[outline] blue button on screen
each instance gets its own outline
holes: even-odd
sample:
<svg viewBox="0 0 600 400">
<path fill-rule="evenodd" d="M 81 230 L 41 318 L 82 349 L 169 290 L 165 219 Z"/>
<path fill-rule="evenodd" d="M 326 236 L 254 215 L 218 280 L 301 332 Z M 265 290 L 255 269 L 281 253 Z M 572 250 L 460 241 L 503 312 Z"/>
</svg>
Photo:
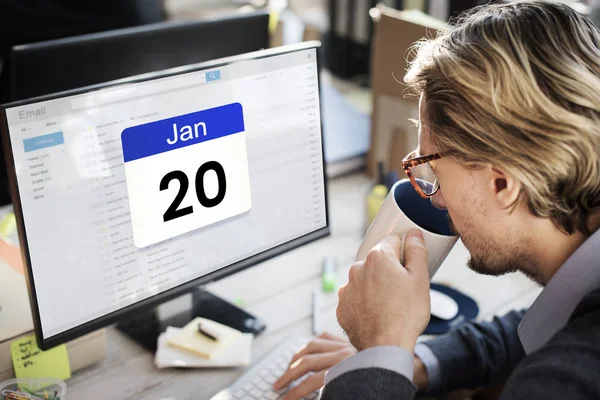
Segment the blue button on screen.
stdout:
<svg viewBox="0 0 600 400">
<path fill-rule="evenodd" d="M 24 150 L 25 152 L 29 152 L 55 146 L 64 144 L 64 138 L 62 132 L 57 132 L 49 134 L 26 139 L 23 140 Z"/>
<path fill-rule="evenodd" d="M 218 80 L 220 79 L 220 72 L 219 70 L 215 70 L 215 71 L 206 72 L 205 74 L 207 83 L 208 82 Z"/>
</svg>

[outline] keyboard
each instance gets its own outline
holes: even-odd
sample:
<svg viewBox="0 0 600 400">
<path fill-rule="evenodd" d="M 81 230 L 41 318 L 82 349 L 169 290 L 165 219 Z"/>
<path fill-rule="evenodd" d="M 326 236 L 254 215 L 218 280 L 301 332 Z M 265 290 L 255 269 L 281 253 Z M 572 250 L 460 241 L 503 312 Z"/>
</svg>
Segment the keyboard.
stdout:
<svg viewBox="0 0 600 400">
<path fill-rule="evenodd" d="M 255 365 L 251 367 L 228 388 L 220 392 L 211 398 L 211 400 L 274 400 L 279 399 L 289 390 L 303 381 L 308 375 L 290 384 L 289 387 L 279 391 L 275 391 L 272 387 L 273 383 L 286 371 L 293 356 L 303 345 L 308 343 L 311 338 L 305 337 L 292 336 L 277 346 Z M 306 400 L 318 399 L 318 392 L 315 392 L 303 398 Z"/>
</svg>

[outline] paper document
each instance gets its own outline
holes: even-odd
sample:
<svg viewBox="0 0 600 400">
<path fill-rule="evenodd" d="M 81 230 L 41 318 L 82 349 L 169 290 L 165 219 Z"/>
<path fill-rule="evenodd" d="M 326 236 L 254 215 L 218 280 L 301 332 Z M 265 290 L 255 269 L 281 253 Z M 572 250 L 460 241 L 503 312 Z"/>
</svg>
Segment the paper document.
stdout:
<svg viewBox="0 0 600 400">
<path fill-rule="evenodd" d="M 207 368 L 218 367 L 247 366 L 251 361 L 251 351 L 253 339 L 253 335 L 249 333 L 240 334 L 237 339 L 216 355 L 212 359 L 208 359 L 187 351 L 169 345 L 168 341 L 182 332 L 180 328 L 168 327 L 166 331 L 158 338 L 158 346 L 155 358 L 155 364 L 159 369 L 171 367 L 194 368 L 203 367 Z"/>
<path fill-rule="evenodd" d="M 242 333 L 232 328 L 210 320 L 198 317 L 191 321 L 187 325 L 168 337 L 167 341 L 170 346 L 176 347 L 196 354 L 202 357 L 211 359 L 228 347 L 239 338 Z M 212 331 L 218 333 L 219 338 L 218 342 L 198 333 L 198 328 L 199 324 L 207 327 Z"/>
</svg>

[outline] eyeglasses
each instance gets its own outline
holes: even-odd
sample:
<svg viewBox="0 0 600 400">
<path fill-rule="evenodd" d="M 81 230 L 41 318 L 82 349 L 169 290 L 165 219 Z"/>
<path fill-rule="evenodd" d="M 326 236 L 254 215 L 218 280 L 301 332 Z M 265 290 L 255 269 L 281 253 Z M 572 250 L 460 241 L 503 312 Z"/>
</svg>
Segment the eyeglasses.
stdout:
<svg viewBox="0 0 600 400">
<path fill-rule="evenodd" d="M 416 157 L 416 150 L 407 155 L 402 162 L 402 167 L 409 178 L 413 186 L 420 196 L 424 198 L 429 198 L 436 194 L 440 187 L 440 186 L 434 171 L 430 162 L 442 158 L 442 154 L 438 153 Z"/>
</svg>

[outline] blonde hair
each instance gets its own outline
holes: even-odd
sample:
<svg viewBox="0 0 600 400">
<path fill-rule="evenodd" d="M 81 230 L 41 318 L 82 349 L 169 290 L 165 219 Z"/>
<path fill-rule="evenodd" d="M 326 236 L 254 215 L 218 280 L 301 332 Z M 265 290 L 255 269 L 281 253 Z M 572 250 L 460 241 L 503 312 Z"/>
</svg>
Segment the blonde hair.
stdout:
<svg viewBox="0 0 600 400">
<path fill-rule="evenodd" d="M 440 33 L 437 38 L 420 41 L 412 49 L 417 52 L 404 81 L 419 93 L 423 93 L 433 141 L 444 155 L 474 166 L 489 163 L 506 171 L 521 182 L 531 212 L 536 216 L 551 218 L 560 229 L 569 234 L 577 230 L 587 235 L 591 234 L 590 218 L 600 205 L 600 31 L 588 20 L 566 5 L 547 1 L 520 1 L 479 7 L 460 17 L 449 31 Z"/>
</svg>

